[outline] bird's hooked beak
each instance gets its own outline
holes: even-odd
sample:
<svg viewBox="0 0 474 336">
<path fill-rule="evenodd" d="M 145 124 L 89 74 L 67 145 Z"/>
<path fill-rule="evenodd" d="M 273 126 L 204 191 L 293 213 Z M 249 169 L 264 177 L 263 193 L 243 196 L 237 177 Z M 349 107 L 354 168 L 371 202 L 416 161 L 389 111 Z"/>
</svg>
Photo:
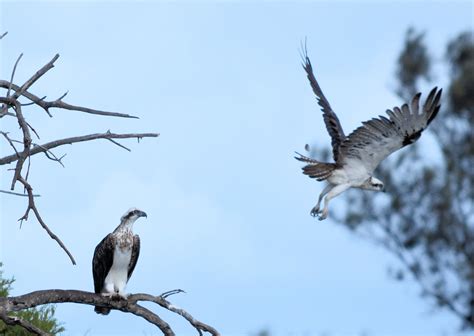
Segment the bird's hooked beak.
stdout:
<svg viewBox="0 0 474 336">
<path fill-rule="evenodd" d="M 147 217 L 147 215 L 144 211 L 140 211 L 137 213 L 138 217 Z"/>
<path fill-rule="evenodd" d="M 385 186 L 384 186 L 381 191 L 385 193 L 386 191 L 386 190 Z M 146 216 L 146 215 L 145 214 L 145 216 Z"/>
</svg>

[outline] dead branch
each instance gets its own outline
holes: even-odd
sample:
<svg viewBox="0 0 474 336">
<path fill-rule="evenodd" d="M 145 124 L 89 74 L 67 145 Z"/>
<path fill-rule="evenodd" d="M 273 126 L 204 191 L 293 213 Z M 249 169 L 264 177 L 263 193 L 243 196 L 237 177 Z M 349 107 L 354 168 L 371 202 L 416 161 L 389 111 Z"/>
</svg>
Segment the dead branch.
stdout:
<svg viewBox="0 0 474 336">
<path fill-rule="evenodd" d="M 17 120 L 21 130 L 23 134 L 23 140 L 24 148 L 21 153 L 16 153 L 17 163 L 11 185 L 11 190 L 14 190 L 15 184 L 19 177 L 23 166 L 24 162 L 29 155 L 29 151 L 32 141 L 28 125 L 23 115 L 22 111 L 21 106 L 17 100 L 12 97 L 0 97 L 0 102 L 6 105 L 13 107 L 16 113 Z"/>
<path fill-rule="evenodd" d="M 197 320 L 187 312 L 183 309 L 171 304 L 170 302 L 166 300 L 167 295 L 154 296 L 147 294 L 134 294 L 129 297 L 129 301 L 130 299 L 138 301 L 147 301 L 156 303 L 161 306 L 177 314 L 182 316 L 184 318 L 198 331 L 201 336 L 203 331 L 208 332 L 212 335 L 219 335 L 218 331 L 212 327 Z"/>
<path fill-rule="evenodd" d="M 13 149 L 15 152 L 15 154 L 18 158 L 19 156 L 19 154 L 16 148 L 13 143 L 13 140 L 9 138 L 8 133 L 6 132 L 0 131 L 0 135 L 1 133 L 7 141 L 8 141 L 10 145 Z"/>
<path fill-rule="evenodd" d="M 66 247 L 62 241 L 52 232 L 43 220 L 38 210 L 34 201 L 34 197 L 33 190 L 30 184 L 21 176 L 19 176 L 18 181 L 22 183 L 27 192 L 28 196 L 28 206 L 26 210 L 24 215 L 18 220 L 20 221 L 27 220 L 30 210 L 32 210 L 36 218 L 40 224 L 50 237 L 58 243 L 62 249 L 66 252 L 74 266 L 76 262 L 70 251 Z"/>
<path fill-rule="evenodd" d="M 61 100 L 66 96 L 64 95 L 57 99 L 53 101 L 46 101 L 44 96 L 41 98 L 33 94 L 26 90 L 22 90 L 20 86 L 5 80 L 0 80 L 0 88 L 4 88 L 6 89 L 11 88 L 15 93 L 21 92 L 21 95 L 29 100 L 34 104 L 40 107 L 52 117 L 49 111 L 50 108 L 56 108 L 66 110 L 82 112 L 97 115 L 128 118 L 138 119 L 139 117 L 128 114 L 116 112 L 111 112 L 93 109 L 70 104 Z"/>
<path fill-rule="evenodd" d="M 43 220 L 35 204 L 33 190 L 28 180 L 31 162 L 31 156 L 43 152 L 47 158 L 63 165 L 61 160 L 64 156 L 58 157 L 50 150 L 63 145 L 100 139 L 105 139 L 124 149 L 131 150 L 113 139 L 137 138 L 138 140 L 145 137 L 158 137 L 158 133 L 140 133 L 118 134 L 109 132 L 73 137 L 52 141 L 42 145 L 32 144 L 30 129 L 39 139 L 39 135 L 35 129 L 26 119 L 22 108 L 23 104 L 18 100 L 22 97 L 28 99 L 33 104 L 43 109 L 52 118 L 49 108 L 55 108 L 83 112 L 96 115 L 130 118 L 138 118 L 127 114 L 103 111 L 69 104 L 61 100 L 66 96 L 67 92 L 54 101 L 46 101 L 44 96 L 42 99 L 28 91 L 32 85 L 36 82 L 54 66 L 55 61 L 60 57 L 57 53 L 51 60 L 42 67 L 21 86 L 13 83 L 15 72 L 22 56 L 18 57 L 13 68 L 10 81 L 0 80 L 0 87 L 7 90 L 6 95 L 0 97 L 1 110 L 0 117 L 8 116 L 16 118 L 22 134 L 22 141 L 12 140 L 6 131 L 1 130 L 0 134 L 5 138 L 13 149 L 14 154 L 3 157 L 0 161 L 0 165 L 16 162 L 9 193 L 15 195 L 25 195 L 13 192 L 17 181 L 22 184 L 28 198 L 28 204 L 25 213 L 19 220 L 27 220 L 31 210 L 40 224 L 52 239 L 56 241 L 67 254 L 74 265 L 75 261 L 72 255 L 63 243 L 49 228 Z M 16 148 L 13 142 L 20 142 L 23 146 L 22 151 Z M 23 165 L 28 158 L 27 172 L 23 173 Z"/>
<path fill-rule="evenodd" d="M 13 99 L 18 99 L 23 93 L 25 91 L 30 87 L 40 78 L 48 71 L 54 67 L 54 62 L 59 58 L 59 54 L 56 54 L 52 59 L 39 70 L 29 79 L 21 86 L 19 90 L 15 90 L 15 92 L 12 96 Z"/>
<path fill-rule="evenodd" d="M 11 195 L 24 197 L 28 197 L 28 194 L 25 194 L 13 192 L 4 190 L 0 190 L 0 193 L 8 194 Z M 36 194 L 34 194 L 33 197 L 40 197 L 40 195 Z"/>
<path fill-rule="evenodd" d="M 11 76 L 10 83 L 13 83 L 13 81 L 17 66 L 23 55 L 23 53 L 21 53 L 17 59 L 14 65 Z M 7 97 L 10 97 L 11 85 L 10 85 L 7 92 Z"/>
<path fill-rule="evenodd" d="M 52 289 L 36 291 L 16 297 L 0 298 L 0 319 L 4 321 L 12 317 L 6 314 L 46 304 L 69 303 L 74 303 L 105 307 L 136 315 L 146 320 L 159 328 L 163 335 L 170 336 L 176 335 L 168 323 L 163 320 L 156 314 L 150 310 L 137 303 L 141 301 L 156 303 L 163 308 L 183 316 L 198 332 L 201 336 L 205 331 L 214 336 L 220 336 L 220 333 L 214 328 L 193 318 L 188 312 L 171 304 L 163 295 L 157 296 L 142 293 L 130 295 L 127 299 L 122 299 L 118 297 L 107 297 L 94 293 L 76 290 L 68 290 Z M 37 333 L 37 335 L 46 335 L 42 334 Z"/>
<path fill-rule="evenodd" d="M 158 137 L 160 133 L 134 133 L 124 134 L 112 133 L 108 131 L 104 133 L 99 133 L 86 135 L 73 137 L 52 141 L 35 147 L 30 150 L 29 153 L 30 156 L 40 153 L 48 151 L 59 146 L 81 142 L 83 142 L 100 139 L 117 139 L 134 138 L 139 139 L 149 137 Z M 0 158 L 0 165 L 2 165 L 14 162 L 18 160 L 17 154 L 13 154 L 5 157 Z"/>
</svg>

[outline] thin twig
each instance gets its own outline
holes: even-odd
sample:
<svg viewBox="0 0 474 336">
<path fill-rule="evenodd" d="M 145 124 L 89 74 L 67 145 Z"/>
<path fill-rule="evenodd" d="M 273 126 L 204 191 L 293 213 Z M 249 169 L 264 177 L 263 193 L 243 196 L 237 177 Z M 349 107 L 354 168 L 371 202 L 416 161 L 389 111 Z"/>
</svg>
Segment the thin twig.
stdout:
<svg viewBox="0 0 474 336">
<path fill-rule="evenodd" d="M 14 65 L 11 75 L 10 81 L 10 85 L 7 92 L 7 97 L 10 97 L 11 87 L 11 83 L 13 83 L 13 81 L 17 66 L 19 62 L 23 56 L 23 53 L 21 53 L 17 59 Z"/>
<path fill-rule="evenodd" d="M 58 98 L 57 101 L 61 101 L 64 97 L 66 97 L 69 92 L 70 91 L 66 91 L 63 95 Z"/>
<path fill-rule="evenodd" d="M 0 135 L 1 133 L 9 143 L 11 147 L 12 147 L 15 152 L 15 154 L 18 158 L 19 156 L 19 154 L 16 148 L 13 143 L 14 140 L 13 140 L 8 137 L 8 133 L 6 132 L 0 131 Z"/>
<path fill-rule="evenodd" d="M 132 152 L 130 151 L 132 150 L 127 147 L 112 139 L 108 138 L 107 140 L 108 140 L 118 146 L 130 152 Z"/>
<path fill-rule="evenodd" d="M 57 162 L 63 167 L 65 167 L 61 160 L 67 155 L 65 154 L 63 155 L 59 158 L 50 150 L 46 148 L 45 148 L 41 145 L 40 145 L 33 143 L 33 148 L 37 147 L 43 147 L 45 156 L 49 159 L 53 161 Z"/>
<path fill-rule="evenodd" d="M 30 195 L 26 194 L 23 194 L 15 192 L 4 190 L 0 190 L 0 193 L 3 193 L 16 196 L 28 197 Z M 33 197 L 42 197 L 38 194 L 33 194 Z"/>
<path fill-rule="evenodd" d="M 6 31 L 6 32 L 0 35 L 0 40 L 4 38 L 8 33 L 8 31 Z"/>
<path fill-rule="evenodd" d="M 28 103 L 21 103 L 21 106 L 30 106 L 38 103 L 35 103 L 37 102 L 31 101 Z M 47 96 L 42 96 L 44 97 L 40 98 L 40 101 L 44 101 L 42 100 L 46 99 Z M 51 115 L 48 116 L 52 117 Z"/>
</svg>

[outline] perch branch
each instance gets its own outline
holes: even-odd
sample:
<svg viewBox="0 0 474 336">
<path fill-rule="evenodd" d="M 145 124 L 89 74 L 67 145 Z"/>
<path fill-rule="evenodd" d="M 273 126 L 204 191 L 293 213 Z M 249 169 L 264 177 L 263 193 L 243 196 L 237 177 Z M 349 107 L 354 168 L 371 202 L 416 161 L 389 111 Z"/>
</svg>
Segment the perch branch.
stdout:
<svg viewBox="0 0 474 336">
<path fill-rule="evenodd" d="M 214 328 L 206 324 L 195 319 L 183 309 L 176 307 L 161 296 L 155 296 L 143 293 L 130 295 L 127 299 L 123 299 L 103 296 L 99 294 L 76 290 L 66 290 L 52 289 L 50 290 L 42 290 L 15 297 L 0 298 L 0 312 L 5 312 L 0 315 L 0 319 L 4 319 L 7 313 L 19 311 L 45 304 L 71 303 L 85 304 L 95 306 L 105 307 L 118 310 L 141 317 L 159 328 L 164 335 L 169 336 L 176 335 L 168 323 L 163 320 L 156 314 L 150 310 L 137 303 L 140 301 L 144 301 L 156 303 L 163 308 L 178 314 L 184 318 L 200 333 L 207 332 L 214 336 L 220 336 L 220 333 Z"/>
</svg>

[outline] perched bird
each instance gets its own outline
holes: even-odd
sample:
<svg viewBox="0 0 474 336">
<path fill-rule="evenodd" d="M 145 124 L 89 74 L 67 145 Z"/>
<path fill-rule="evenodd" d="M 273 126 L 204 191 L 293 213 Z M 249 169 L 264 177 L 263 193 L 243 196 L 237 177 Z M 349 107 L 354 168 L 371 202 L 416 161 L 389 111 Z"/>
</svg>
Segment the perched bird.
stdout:
<svg viewBox="0 0 474 336">
<path fill-rule="evenodd" d="M 311 216 L 317 216 L 321 220 L 327 218 L 329 201 L 350 188 L 357 188 L 378 191 L 385 191 L 383 182 L 372 176 L 375 169 L 387 156 L 401 148 L 415 142 L 436 116 L 440 108 L 440 102 L 442 90 L 436 87 L 431 90 L 421 111 L 419 105 L 421 93 L 416 94 L 409 105 L 405 104 L 386 111 L 388 118 L 383 115 L 365 122 L 346 137 L 337 117 L 323 93 L 313 73 L 311 63 L 305 50 L 303 57 L 303 67 L 306 72 L 313 91 L 323 112 L 323 118 L 331 140 L 334 163 L 321 162 L 298 153 L 297 160 L 307 163 L 302 169 L 304 174 L 319 181 L 326 180 L 328 183 L 319 196 L 317 204 L 311 209 Z M 323 210 L 320 208 L 321 202 L 325 195 Z"/>
<path fill-rule="evenodd" d="M 135 208 L 130 208 L 121 218 L 121 222 L 113 232 L 109 234 L 96 246 L 92 262 L 92 267 L 95 293 L 99 293 L 105 296 L 112 296 L 116 295 L 123 298 L 127 297 L 124 291 L 125 287 L 135 268 L 139 256 L 140 248 L 140 240 L 139 236 L 132 233 L 133 225 L 138 218 L 143 217 L 147 217 L 147 213 Z M 109 308 L 95 306 L 95 313 L 107 315 L 110 311 Z"/>
</svg>

